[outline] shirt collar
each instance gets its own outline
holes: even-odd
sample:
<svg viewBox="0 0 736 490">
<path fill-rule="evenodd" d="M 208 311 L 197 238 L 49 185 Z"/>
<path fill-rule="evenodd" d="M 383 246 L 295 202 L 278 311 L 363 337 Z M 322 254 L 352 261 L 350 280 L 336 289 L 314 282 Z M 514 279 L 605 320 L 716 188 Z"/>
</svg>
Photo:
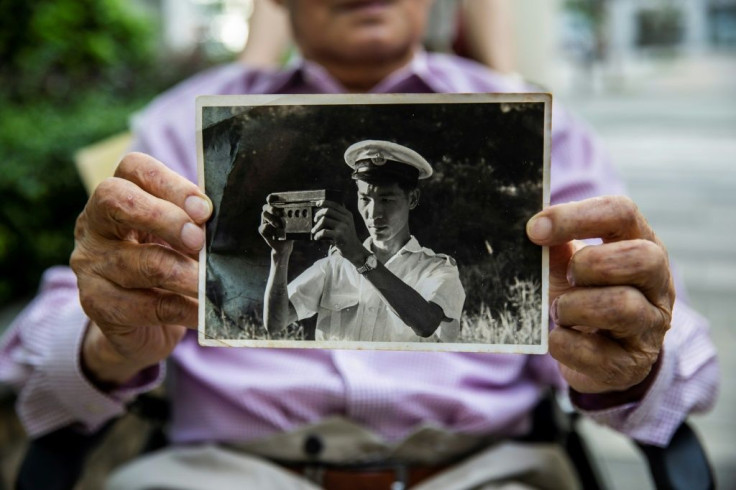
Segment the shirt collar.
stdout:
<svg viewBox="0 0 736 490">
<path fill-rule="evenodd" d="M 404 252 L 411 253 L 418 253 L 424 251 L 423 247 L 419 243 L 417 239 L 412 235 L 409 240 L 399 251 L 396 255 L 398 255 Z M 366 249 L 371 250 L 372 239 L 369 237 L 364 240 L 363 244 Z"/>
<path fill-rule="evenodd" d="M 317 63 L 297 56 L 282 71 L 278 76 L 274 77 L 265 89 L 265 93 L 287 93 L 291 92 L 314 93 L 347 93 L 346 88 L 338 81 L 322 66 Z M 431 77 L 427 53 L 423 49 L 416 52 L 409 64 L 395 71 L 385 78 L 370 90 L 369 93 L 428 92 L 439 92 L 446 88 Z"/>
<path fill-rule="evenodd" d="M 301 67 L 298 63 L 291 62 L 271 78 L 266 78 L 267 82 L 263 88 L 262 93 L 271 94 L 275 94 L 288 93 L 294 90 L 291 88 L 297 86 L 301 83 L 302 78 Z"/>
<path fill-rule="evenodd" d="M 369 93 L 428 93 L 485 92 L 506 92 L 537 91 L 532 87 L 520 82 L 517 77 L 502 75 L 469 61 L 452 56 L 434 53 L 430 54 L 420 48 L 408 64 L 392 73 L 374 87 Z M 319 64 L 296 56 L 286 67 L 268 77 L 263 77 L 250 93 L 269 93 L 273 94 L 290 93 L 310 94 L 315 93 L 347 93 L 346 89 Z M 456 72 L 464 73 L 462 66 L 467 66 L 469 74 L 478 73 L 482 70 L 483 77 L 455 76 Z"/>
</svg>

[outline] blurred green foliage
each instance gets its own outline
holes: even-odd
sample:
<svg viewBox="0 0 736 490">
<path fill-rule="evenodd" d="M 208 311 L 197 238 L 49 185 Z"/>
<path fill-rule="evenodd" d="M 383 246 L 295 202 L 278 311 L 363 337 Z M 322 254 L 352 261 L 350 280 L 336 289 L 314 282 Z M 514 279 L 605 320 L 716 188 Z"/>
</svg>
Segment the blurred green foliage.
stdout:
<svg viewBox="0 0 736 490">
<path fill-rule="evenodd" d="M 22 103 L 3 102 L 0 106 L 0 152 L 2 156 L 0 176 L 0 194 L 2 198 L 0 209 L 0 303 L 34 291 L 42 270 L 52 265 L 67 263 L 72 246 L 72 232 L 75 218 L 84 205 L 86 195 L 73 164 L 73 155 L 79 148 L 125 128 L 128 115 L 136 104 L 126 102 L 120 103 L 112 96 L 96 92 L 69 102 L 62 107 L 39 100 Z"/>
<path fill-rule="evenodd" d="M 4 94 L 16 100 L 32 100 L 42 95 L 55 102 L 76 97 L 81 88 L 90 88 L 104 83 L 107 91 L 126 90 L 141 85 L 138 74 L 147 72 L 154 59 L 155 47 L 154 29 L 150 21 L 138 13 L 125 0 L 0 0 L 0 71 Z"/>
<path fill-rule="evenodd" d="M 565 0 L 563 5 L 566 10 L 580 14 L 593 24 L 602 24 L 605 20 L 605 9 L 607 0 Z"/>
<path fill-rule="evenodd" d="M 180 65 L 167 65 L 166 73 L 157 70 L 157 40 L 153 20 L 138 13 L 127 0 L 0 0 L 0 196 L 0 304 L 34 292 L 43 269 L 53 265 L 67 263 L 72 247 L 74 222 L 87 197 L 73 165 L 74 153 L 82 147 L 126 129 L 130 115 L 163 88 L 185 75 Z"/>
</svg>

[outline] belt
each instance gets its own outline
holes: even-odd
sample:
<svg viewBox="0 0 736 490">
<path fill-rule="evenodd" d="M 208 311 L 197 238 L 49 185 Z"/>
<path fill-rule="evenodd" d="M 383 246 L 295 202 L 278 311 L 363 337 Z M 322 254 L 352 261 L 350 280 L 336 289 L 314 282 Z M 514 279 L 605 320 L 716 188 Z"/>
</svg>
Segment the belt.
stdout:
<svg viewBox="0 0 736 490">
<path fill-rule="evenodd" d="M 281 464 L 284 468 L 305 478 L 325 490 L 406 490 L 439 473 L 449 467 L 449 465 L 421 466 L 406 465 L 401 463 L 364 466 L 339 466 L 316 464 L 292 464 Z"/>
<path fill-rule="evenodd" d="M 412 466 L 448 465 L 496 442 L 494 438 L 453 432 L 445 429 L 428 425 L 419 426 L 401 440 L 389 442 L 379 435 L 344 417 L 334 416 L 287 432 L 277 433 L 260 439 L 243 442 L 232 442 L 224 445 L 230 449 L 266 459 L 291 464 L 324 465 L 332 467 L 345 467 L 387 465 L 399 462 Z"/>
</svg>

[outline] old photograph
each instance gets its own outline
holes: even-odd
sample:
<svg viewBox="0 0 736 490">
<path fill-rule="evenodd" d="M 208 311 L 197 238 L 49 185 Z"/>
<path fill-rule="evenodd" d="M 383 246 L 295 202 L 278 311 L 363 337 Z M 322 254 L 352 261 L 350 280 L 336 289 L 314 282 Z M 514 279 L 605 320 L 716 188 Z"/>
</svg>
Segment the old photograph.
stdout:
<svg viewBox="0 0 736 490">
<path fill-rule="evenodd" d="M 547 350 L 547 250 L 530 243 L 525 232 L 526 221 L 548 203 L 551 96 L 544 94 L 412 95 L 271 95 L 200 97 L 198 103 L 199 181 L 215 207 L 206 229 L 207 242 L 200 258 L 200 343 L 205 346 L 387 349 L 539 353 Z"/>
</svg>

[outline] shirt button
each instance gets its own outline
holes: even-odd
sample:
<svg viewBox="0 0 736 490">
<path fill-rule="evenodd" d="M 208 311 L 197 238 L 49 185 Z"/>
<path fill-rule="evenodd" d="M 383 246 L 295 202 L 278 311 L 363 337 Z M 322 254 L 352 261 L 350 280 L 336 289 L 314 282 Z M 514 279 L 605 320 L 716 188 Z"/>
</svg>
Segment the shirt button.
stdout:
<svg viewBox="0 0 736 490">
<path fill-rule="evenodd" d="M 309 457 L 313 458 L 317 458 L 322 452 L 324 448 L 324 444 L 322 440 L 318 435 L 314 434 L 310 434 L 305 438 L 303 446 L 303 450 L 305 454 Z"/>
</svg>

